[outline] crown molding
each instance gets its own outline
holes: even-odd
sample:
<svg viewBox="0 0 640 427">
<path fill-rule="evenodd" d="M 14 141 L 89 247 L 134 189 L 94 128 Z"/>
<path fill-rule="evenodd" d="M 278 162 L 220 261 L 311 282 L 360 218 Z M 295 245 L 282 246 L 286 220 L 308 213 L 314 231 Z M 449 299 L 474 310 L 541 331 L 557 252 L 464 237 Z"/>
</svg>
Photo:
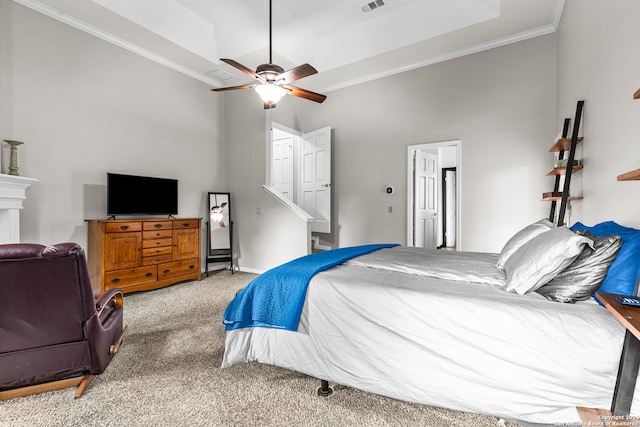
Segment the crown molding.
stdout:
<svg viewBox="0 0 640 427">
<path fill-rule="evenodd" d="M 36 0 L 12 0 L 15 2 L 59 21 L 126 50 L 155 62 L 190 77 L 216 87 L 222 87 L 221 82 L 206 75 L 195 71 L 145 49 L 137 45 L 127 41 L 78 19 L 68 15 L 54 8 L 43 4 Z"/>
<path fill-rule="evenodd" d="M 547 25 L 499 39 L 493 40 L 467 48 L 451 52 L 444 55 L 435 56 L 406 66 L 394 68 L 380 73 L 372 74 L 320 89 L 321 92 L 328 92 L 367 82 L 423 67 L 492 49 L 549 34 L 557 31 L 557 27 L 553 25 Z"/>
<path fill-rule="evenodd" d="M 329 92 L 427 66 L 522 41 L 556 32 L 559 26 L 566 0 L 556 0 L 553 17 L 550 24 L 499 39 L 493 40 L 443 55 L 433 57 L 405 66 L 390 69 L 380 73 L 371 74 L 319 89 L 320 92 Z M 36 0 L 12 0 L 15 2 L 108 42 L 190 77 L 215 87 L 223 87 L 222 83 L 216 79 L 188 68 L 127 41 L 76 18 L 70 16 L 56 9 L 43 4 Z"/>
</svg>

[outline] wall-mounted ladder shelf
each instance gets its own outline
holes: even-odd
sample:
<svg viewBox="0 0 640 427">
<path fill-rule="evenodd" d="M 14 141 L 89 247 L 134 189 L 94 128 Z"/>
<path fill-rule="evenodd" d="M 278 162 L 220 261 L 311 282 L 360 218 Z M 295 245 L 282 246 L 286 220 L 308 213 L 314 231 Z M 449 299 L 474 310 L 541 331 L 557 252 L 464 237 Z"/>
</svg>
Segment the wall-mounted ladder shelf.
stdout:
<svg viewBox="0 0 640 427">
<path fill-rule="evenodd" d="M 574 165 L 575 153 L 577 144 L 583 140 L 583 137 L 578 137 L 584 101 L 580 99 L 577 104 L 572 134 L 572 136 L 568 138 L 570 121 L 567 117 L 564 122 L 562 137 L 557 140 L 549 150 L 549 152 L 558 152 L 558 159 L 563 161 L 565 152 L 568 151 L 568 156 L 565 167 L 555 167 L 547 173 L 547 176 L 555 176 L 554 191 L 543 194 L 543 201 L 552 201 L 549 218 L 552 223 L 556 218 L 555 214 L 556 208 L 556 203 L 560 201 L 560 209 L 557 218 L 557 225 L 564 225 L 564 219 L 568 201 L 581 200 L 583 196 L 571 196 L 569 192 L 572 174 L 583 169 L 583 165 Z M 563 188 L 560 192 L 560 177 L 564 177 Z"/>
</svg>

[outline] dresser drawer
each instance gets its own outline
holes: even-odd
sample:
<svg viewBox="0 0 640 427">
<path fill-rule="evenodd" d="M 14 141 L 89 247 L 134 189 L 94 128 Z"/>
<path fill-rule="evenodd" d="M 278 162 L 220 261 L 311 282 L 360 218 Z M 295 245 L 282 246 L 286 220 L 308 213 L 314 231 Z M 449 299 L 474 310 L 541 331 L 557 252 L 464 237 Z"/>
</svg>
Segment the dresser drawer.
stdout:
<svg viewBox="0 0 640 427">
<path fill-rule="evenodd" d="M 116 288 L 124 288 L 133 285 L 142 283 L 153 282 L 157 280 L 157 266 L 153 265 L 154 266 L 143 267 L 113 271 L 105 273 L 105 289 Z"/>
<path fill-rule="evenodd" d="M 198 228 L 199 221 L 197 220 L 184 220 L 176 219 L 174 222 L 174 227 L 175 229 L 194 228 Z"/>
<path fill-rule="evenodd" d="M 158 238 L 154 239 L 143 239 L 142 244 L 143 249 L 152 248 L 156 248 L 168 246 L 172 246 L 173 239 L 171 238 Z"/>
<path fill-rule="evenodd" d="M 158 265 L 158 276 L 159 280 L 190 274 L 194 273 L 199 272 L 199 258 L 194 258 L 192 259 L 182 260 Z"/>
<path fill-rule="evenodd" d="M 151 257 L 161 255 L 171 255 L 173 251 L 173 246 L 165 246 L 161 247 L 145 248 L 142 250 L 142 254 L 143 258 Z"/>
<path fill-rule="evenodd" d="M 173 221 L 145 221 L 143 224 L 143 230 L 147 231 L 148 230 L 155 230 L 172 229 L 173 227 Z"/>
<path fill-rule="evenodd" d="M 159 229 L 161 230 L 147 231 L 143 231 L 142 235 L 144 240 L 148 239 L 167 238 L 171 238 L 173 234 L 173 231 L 169 229 Z"/>
<path fill-rule="evenodd" d="M 142 231 L 142 223 L 138 221 L 131 221 L 123 222 L 117 221 L 119 222 L 109 222 L 105 223 L 105 233 L 131 232 Z"/>
<path fill-rule="evenodd" d="M 173 258 L 171 254 L 166 254 L 164 255 L 150 256 L 142 258 L 142 265 L 144 266 L 151 265 L 155 265 L 169 262 L 173 260 Z"/>
</svg>

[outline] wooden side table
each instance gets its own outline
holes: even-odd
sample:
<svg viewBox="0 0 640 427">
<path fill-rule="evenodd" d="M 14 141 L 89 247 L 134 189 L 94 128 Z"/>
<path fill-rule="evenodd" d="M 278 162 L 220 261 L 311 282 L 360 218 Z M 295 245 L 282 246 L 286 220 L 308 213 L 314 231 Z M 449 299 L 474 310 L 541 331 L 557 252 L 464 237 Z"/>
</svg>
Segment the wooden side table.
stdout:
<svg viewBox="0 0 640 427">
<path fill-rule="evenodd" d="M 611 407 L 611 413 L 614 415 L 629 415 L 640 364 L 640 307 L 635 307 L 621 304 L 616 300 L 620 295 L 597 292 L 596 296 L 601 303 L 626 327 L 626 331 L 614 394 Z"/>
</svg>

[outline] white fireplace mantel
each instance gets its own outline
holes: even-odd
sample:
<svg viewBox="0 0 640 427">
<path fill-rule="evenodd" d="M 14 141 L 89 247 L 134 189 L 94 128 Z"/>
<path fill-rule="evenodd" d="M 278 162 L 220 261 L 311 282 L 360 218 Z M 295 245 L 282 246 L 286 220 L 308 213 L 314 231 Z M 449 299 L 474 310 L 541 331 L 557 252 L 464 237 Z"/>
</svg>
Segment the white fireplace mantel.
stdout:
<svg viewBox="0 0 640 427">
<path fill-rule="evenodd" d="M 39 181 L 37 179 L 11 175 L 0 174 L 0 244 L 13 243 L 18 243 L 20 240 L 20 221 L 19 212 L 23 207 L 23 202 L 26 198 L 26 190 L 34 183 Z"/>
</svg>

